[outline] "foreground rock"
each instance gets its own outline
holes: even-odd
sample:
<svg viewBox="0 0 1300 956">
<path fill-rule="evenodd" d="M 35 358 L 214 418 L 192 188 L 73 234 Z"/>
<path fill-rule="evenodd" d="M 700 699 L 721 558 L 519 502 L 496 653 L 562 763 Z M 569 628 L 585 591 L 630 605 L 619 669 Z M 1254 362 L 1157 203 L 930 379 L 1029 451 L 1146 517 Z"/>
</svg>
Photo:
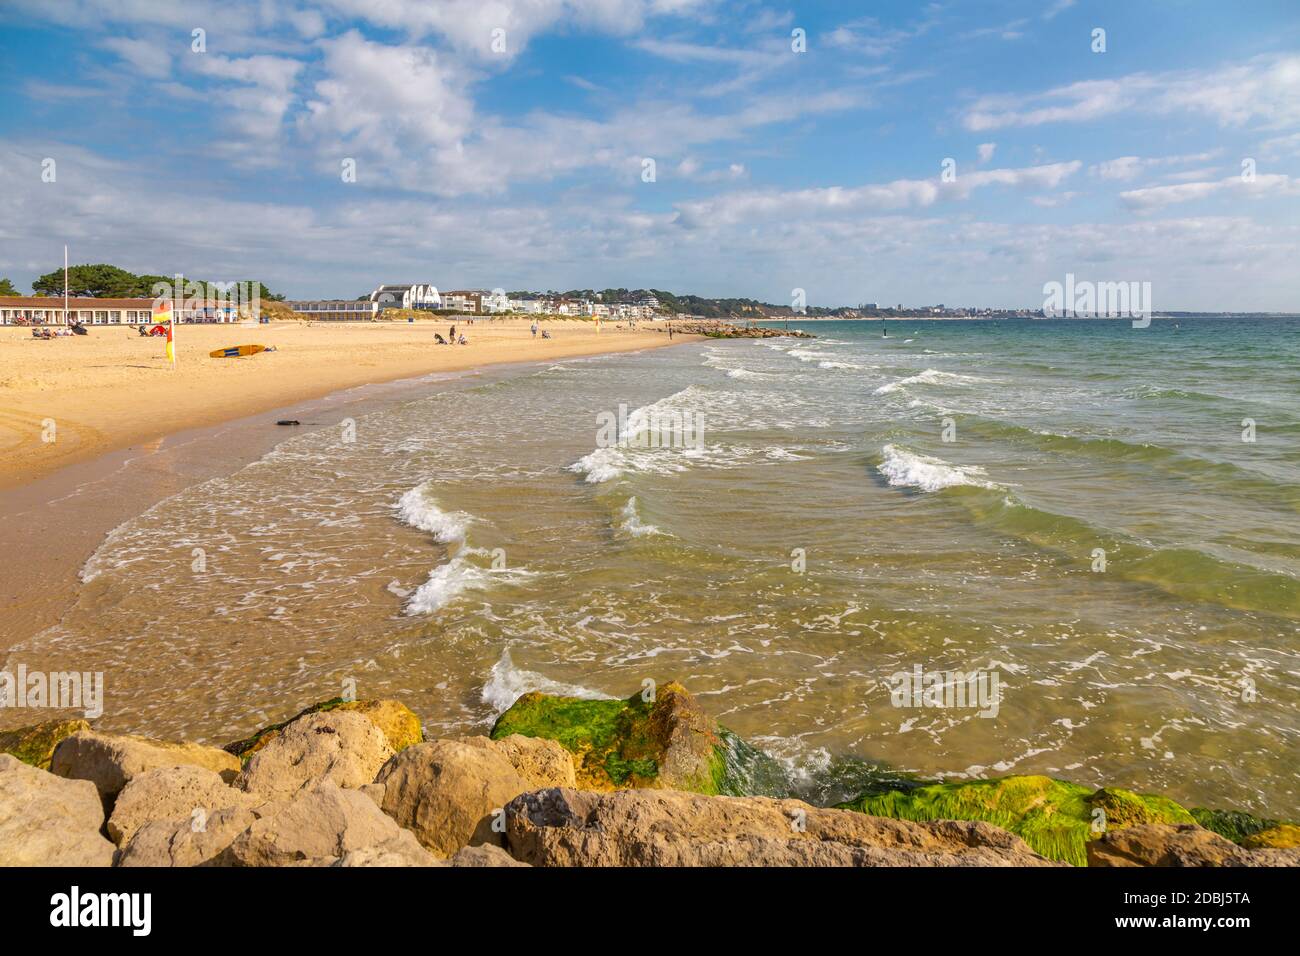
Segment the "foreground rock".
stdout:
<svg viewBox="0 0 1300 956">
<path fill-rule="evenodd" d="M 1300 866 L 1300 849 L 1246 849 L 1209 830 L 1194 824 L 1177 825 L 1147 824 L 1112 831 L 1087 845 L 1087 859 L 1090 866 L 1124 867 L 1145 866 L 1174 867 L 1219 867 Z"/>
<path fill-rule="evenodd" d="M 391 758 L 375 780 L 384 786 L 383 811 L 404 828 L 410 830 L 424 847 L 441 857 L 448 857 L 466 845 L 502 842 L 501 827 L 493 829 L 494 820 L 500 820 L 504 806 L 517 795 L 529 789 L 529 785 L 505 756 L 494 749 L 446 739 L 416 745 Z"/>
<path fill-rule="evenodd" d="M 89 731 L 81 731 L 60 742 L 52 755 L 50 770 L 56 775 L 72 779 L 90 780 L 108 804 L 135 777 L 152 770 L 169 767 L 194 766 L 215 772 L 227 781 L 233 780 L 240 768 L 238 759 L 219 749 L 193 743 L 175 743 L 131 735 L 110 735 Z"/>
<path fill-rule="evenodd" d="M 181 819 L 196 826 L 205 826 L 207 820 L 215 811 L 231 808 L 251 808 L 255 803 L 255 798 L 226 784 L 217 773 L 200 767 L 184 766 L 155 769 L 136 776 L 119 792 L 107 825 L 108 836 L 121 847 L 142 827 L 152 821 Z"/>
<path fill-rule="evenodd" d="M 606 791 L 622 788 L 668 788 L 707 794 L 724 793 L 728 759 L 720 727 L 700 709 L 694 698 L 680 684 L 673 682 L 660 686 L 652 702 L 637 694 L 625 700 L 597 700 L 552 696 L 534 692 L 523 695 L 498 718 L 490 735 L 496 740 L 514 734 L 555 740 L 572 754 L 578 788 Z"/>
<path fill-rule="evenodd" d="M 1031 775 L 923 786 L 866 795 L 839 806 L 871 815 L 917 821 L 948 819 L 985 821 L 1015 833 L 1046 858 L 1086 865 L 1088 843 L 1104 832 L 1148 823 L 1193 824 L 1192 813 L 1167 798 L 1112 788 L 1097 790 L 1043 776 Z"/>
<path fill-rule="evenodd" d="M 36 725 L 0 733 L 0 753 L 10 754 L 26 764 L 42 769 L 49 769 L 54 750 L 61 741 L 78 732 L 90 730 L 90 725 L 83 719 L 47 721 Z"/>
<path fill-rule="evenodd" d="M 151 821 L 138 827 L 122 846 L 115 860 L 117 866 L 170 867 L 185 867 L 211 865 L 236 839 L 259 819 L 259 814 L 252 809 L 244 807 L 230 807 L 216 810 L 199 818 L 189 815 Z"/>
<path fill-rule="evenodd" d="M 56 866 L 97 867 L 111 865 L 114 846 L 99 833 L 104 820 L 102 801 L 94 785 L 86 781 L 64 779 L 26 764 L 9 754 L 0 756 L 0 866 Z"/>
<path fill-rule="evenodd" d="M 255 753 L 273 740 L 288 726 L 309 715 L 328 712 L 354 712 L 366 718 L 382 732 L 393 752 L 399 752 L 407 747 L 424 741 L 420 720 L 408 707 L 394 700 L 345 701 L 342 697 L 314 704 L 285 721 L 259 730 L 250 737 L 226 745 L 224 749 L 245 762 Z"/>
<path fill-rule="evenodd" d="M 347 790 L 328 783 L 312 790 L 301 792 L 291 800 L 258 808 L 258 819 L 236 836 L 229 846 L 215 857 L 214 865 L 241 866 L 329 865 L 359 851 L 418 861 L 425 853 L 413 834 L 399 827 L 367 796 L 355 790 Z"/>
<path fill-rule="evenodd" d="M 336 710 L 308 715 L 292 722 L 254 752 L 235 782 L 239 788 L 265 800 L 283 799 L 324 782 L 355 789 L 372 783 L 380 769 L 395 754 L 384 735 L 375 724 L 359 713 Z"/>
<path fill-rule="evenodd" d="M 575 787 L 575 769 L 571 754 L 554 740 L 513 735 L 496 740 L 481 736 L 456 738 L 457 742 L 493 751 L 506 758 L 523 780 L 528 790 L 552 787 Z"/>
<path fill-rule="evenodd" d="M 413 849 L 408 846 L 397 848 L 387 845 L 349 852 L 335 862 L 334 867 L 443 867 L 466 868 L 502 867 L 524 867 L 528 865 L 515 860 L 499 847 L 488 845 L 463 848 L 447 860 L 439 859 L 419 846 L 418 842 L 413 844 Z"/>
<path fill-rule="evenodd" d="M 507 806 L 506 823 L 509 849 L 516 859 L 539 866 L 1052 866 L 1014 835 L 986 823 L 957 821 L 918 823 L 869 817 L 852 811 L 815 808 L 800 801 L 764 798 L 711 797 L 666 790 L 632 790 L 604 793 L 551 789 L 521 795 Z"/>
</svg>

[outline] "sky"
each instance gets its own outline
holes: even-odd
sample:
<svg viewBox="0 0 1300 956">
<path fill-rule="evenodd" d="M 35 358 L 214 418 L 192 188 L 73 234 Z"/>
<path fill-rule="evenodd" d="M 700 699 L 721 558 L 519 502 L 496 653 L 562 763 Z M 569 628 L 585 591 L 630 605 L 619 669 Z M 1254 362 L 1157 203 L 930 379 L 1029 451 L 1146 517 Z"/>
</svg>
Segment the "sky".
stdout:
<svg viewBox="0 0 1300 956">
<path fill-rule="evenodd" d="M 808 306 L 887 304 L 1039 308 L 1049 281 L 1149 282 L 1155 310 L 1300 311 L 1300 1 L 994 0 L 983 2 L 758 3 L 747 0 L 26 0 L 0 0 L 0 272 L 26 293 L 35 277 L 61 265 L 65 242 L 73 262 L 109 262 L 134 272 L 229 281 L 256 278 L 291 298 L 358 297 L 382 283 L 423 282 L 445 289 L 647 288 L 790 303 L 801 289 Z"/>
</svg>

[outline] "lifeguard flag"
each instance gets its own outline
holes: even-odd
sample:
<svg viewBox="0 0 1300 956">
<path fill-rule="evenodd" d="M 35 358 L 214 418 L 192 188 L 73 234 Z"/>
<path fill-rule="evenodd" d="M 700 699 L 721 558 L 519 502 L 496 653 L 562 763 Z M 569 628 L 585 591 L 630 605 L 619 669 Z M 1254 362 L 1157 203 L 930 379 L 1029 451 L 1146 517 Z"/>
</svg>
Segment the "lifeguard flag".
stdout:
<svg viewBox="0 0 1300 956">
<path fill-rule="evenodd" d="M 166 324 L 166 343 L 165 350 L 167 359 L 174 364 L 176 360 L 173 337 L 173 314 L 170 300 L 155 304 L 153 317 L 156 324 Z"/>
</svg>

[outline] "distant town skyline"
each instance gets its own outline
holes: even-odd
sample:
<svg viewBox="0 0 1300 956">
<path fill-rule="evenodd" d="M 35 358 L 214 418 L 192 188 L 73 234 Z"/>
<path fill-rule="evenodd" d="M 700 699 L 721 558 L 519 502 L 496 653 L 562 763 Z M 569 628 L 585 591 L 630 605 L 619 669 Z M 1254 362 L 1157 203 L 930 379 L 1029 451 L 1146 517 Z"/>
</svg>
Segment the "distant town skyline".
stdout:
<svg viewBox="0 0 1300 956">
<path fill-rule="evenodd" d="M 291 299 L 351 298 L 380 282 L 428 282 L 459 289 L 638 288 L 789 304 L 800 289 L 810 308 L 866 303 L 1036 309 L 1051 281 L 1150 282 L 1154 311 L 1297 311 L 1300 296 L 1300 9 L 1282 0 L 1245 5 L 996 0 L 970 3 L 776 4 L 711 0 L 319 0 L 184 0 L 173 4 L 12 0 L 1 8 L 0 273 L 22 289 L 61 260 L 67 242 L 74 262 L 109 262 L 138 273 L 190 273 L 217 281 L 255 277 Z"/>
</svg>

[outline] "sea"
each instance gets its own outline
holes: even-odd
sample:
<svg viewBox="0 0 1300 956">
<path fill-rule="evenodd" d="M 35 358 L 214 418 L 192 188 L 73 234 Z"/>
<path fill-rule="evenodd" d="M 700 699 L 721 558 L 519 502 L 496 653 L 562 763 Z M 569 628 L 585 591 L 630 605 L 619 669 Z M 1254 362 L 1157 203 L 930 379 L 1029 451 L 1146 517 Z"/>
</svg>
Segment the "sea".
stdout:
<svg viewBox="0 0 1300 956">
<path fill-rule="evenodd" d="M 238 472 L 190 486 L 112 531 L 81 570 L 78 594 L 59 624 L 12 646 L 6 666 L 105 672 L 104 729 L 223 743 L 341 692 L 402 700 L 419 714 L 429 736 L 483 732 L 524 691 L 621 698 L 679 679 L 723 725 L 780 761 L 788 792 L 822 803 L 844 799 L 879 772 L 950 781 L 1030 773 L 1165 794 L 1189 806 L 1242 809 L 1295 819 L 1300 804 L 1300 319 L 1179 317 L 1136 328 L 1127 320 L 791 321 L 816 337 L 700 340 L 668 348 L 465 374 L 351 420 L 314 422 Z M 997 699 L 960 700 L 952 688 L 979 684 Z"/>
</svg>

